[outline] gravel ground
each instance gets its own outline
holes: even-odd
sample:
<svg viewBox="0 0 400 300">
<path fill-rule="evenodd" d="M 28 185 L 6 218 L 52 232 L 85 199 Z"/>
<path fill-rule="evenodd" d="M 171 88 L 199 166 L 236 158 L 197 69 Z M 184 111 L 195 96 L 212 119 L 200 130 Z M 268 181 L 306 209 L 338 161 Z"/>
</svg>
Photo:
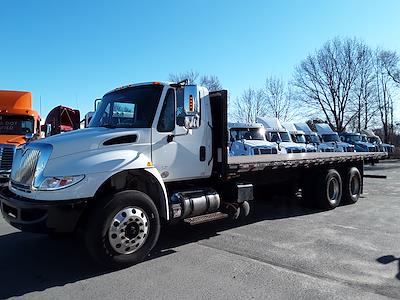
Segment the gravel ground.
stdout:
<svg viewBox="0 0 400 300">
<path fill-rule="evenodd" d="M 140 299 L 144 298 L 169 299 L 183 298 L 204 299 L 282 298 L 361 299 L 400 298 L 400 180 L 400 161 L 391 160 L 366 169 L 365 174 L 386 175 L 387 179 L 365 178 L 365 194 L 356 205 L 343 206 L 331 211 L 320 211 L 301 207 L 293 200 L 282 196 L 260 202 L 253 209 L 253 216 L 242 226 L 227 220 L 190 227 L 186 226 L 171 227 L 163 231 L 159 243 L 147 261 L 123 270 L 109 272 L 92 265 L 79 243 L 71 239 L 52 239 L 46 236 L 22 233 L 0 220 L 0 298 L 18 297 L 33 299 L 74 299 L 93 298 L 116 299 Z"/>
</svg>

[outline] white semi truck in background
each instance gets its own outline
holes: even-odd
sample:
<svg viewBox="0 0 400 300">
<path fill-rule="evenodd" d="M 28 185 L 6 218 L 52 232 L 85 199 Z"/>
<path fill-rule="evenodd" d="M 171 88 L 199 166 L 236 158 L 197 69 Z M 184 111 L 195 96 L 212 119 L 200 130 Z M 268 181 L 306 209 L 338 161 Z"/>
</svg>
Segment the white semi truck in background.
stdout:
<svg viewBox="0 0 400 300">
<path fill-rule="evenodd" d="M 24 231 L 47 233 L 63 233 L 80 232 L 91 256 L 98 263 L 112 267 L 121 267 L 141 262 L 156 244 L 160 233 L 160 227 L 180 221 L 195 224 L 228 217 L 235 218 L 247 216 L 253 200 L 253 189 L 273 188 L 278 183 L 301 188 L 303 196 L 312 205 L 329 209 L 333 209 L 341 203 L 355 203 L 359 198 L 363 183 L 363 164 L 365 159 L 379 159 L 383 153 L 311 153 L 241 156 L 228 156 L 227 90 L 209 92 L 206 88 L 185 82 L 173 83 L 151 82 L 120 87 L 104 95 L 88 128 L 67 133 L 28 143 L 16 149 L 9 187 L 0 191 L 2 214 L 11 225 Z"/>
<path fill-rule="evenodd" d="M 284 122 L 286 123 L 282 123 L 283 127 L 286 128 L 289 132 L 291 136 L 292 141 L 298 144 L 300 144 L 306 148 L 306 152 L 316 152 L 319 150 L 318 149 L 313 143 L 309 143 L 306 138 L 305 136 L 305 132 L 301 130 L 297 129 L 294 123 L 288 122 Z"/>
<path fill-rule="evenodd" d="M 305 145 L 297 144 L 293 141 L 290 134 L 288 130 L 283 127 L 278 119 L 273 117 L 257 117 L 256 122 L 261 124 L 265 127 L 266 137 L 268 141 L 278 143 L 280 152 L 283 153 L 305 153 L 306 149 Z"/>
<path fill-rule="evenodd" d="M 313 145 L 317 148 L 319 152 L 335 152 L 335 147 L 326 143 L 322 143 L 321 140 L 316 132 L 312 131 L 310 127 L 305 123 L 295 123 L 295 127 L 299 130 L 303 131 L 305 135 L 305 138 L 308 143 Z"/>
<path fill-rule="evenodd" d="M 276 143 L 272 143 L 266 140 L 265 135 L 265 130 L 262 124 L 254 123 L 228 123 L 230 143 L 229 144 L 229 154 L 233 156 L 248 155 L 278 154 L 278 146 Z"/>
<path fill-rule="evenodd" d="M 336 152 L 353 152 L 356 150 L 355 149 L 354 145 L 341 141 L 341 140 L 337 132 L 333 131 L 329 125 L 330 124 L 323 123 L 319 123 L 321 124 L 315 124 L 316 129 L 319 136 L 323 144 L 327 145 L 328 146 L 334 147 Z"/>
<path fill-rule="evenodd" d="M 375 134 L 372 130 L 361 130 L 361 133 L 362 141 L 371 143 L 377 146 L 379 150 L 379 151 L 388 153 L 389 156 L 391 156 L 395 150 L 395 146 L 390 144 L 384 143 L 382 141 L 379 136 Z"/>
</svg>

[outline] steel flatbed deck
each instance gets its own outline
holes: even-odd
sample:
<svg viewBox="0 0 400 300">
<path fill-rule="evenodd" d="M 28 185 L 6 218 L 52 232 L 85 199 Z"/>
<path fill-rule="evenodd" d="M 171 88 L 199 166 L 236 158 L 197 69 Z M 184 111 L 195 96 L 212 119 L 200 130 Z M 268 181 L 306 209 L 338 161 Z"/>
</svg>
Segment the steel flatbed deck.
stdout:
<svg viewBox="0 0 400 300">
<path fill-rule="evenodd" d="M 243 172 L 260 171 L 267 169 L 291 168 L 302 167 L 309 167 L 321 165 L 359 161 L 374 161 L 385 158 L 387 154 L 383 152 L 350 152 L 342 153 L 338 152 L 330 153 L 324 153 L 321 152 L 317 153 L 309 153 L 287 154 L 280 154 L 248 156 L 234 156 L 228 157 L 227 174 L 231 175 Z"/>
</svg>

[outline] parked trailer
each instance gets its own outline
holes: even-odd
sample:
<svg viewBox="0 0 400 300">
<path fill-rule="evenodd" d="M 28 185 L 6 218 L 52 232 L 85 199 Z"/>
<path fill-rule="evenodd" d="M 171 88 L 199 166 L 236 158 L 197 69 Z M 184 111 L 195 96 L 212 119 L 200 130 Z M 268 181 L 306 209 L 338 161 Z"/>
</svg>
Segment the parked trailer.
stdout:
<svg viewBox="0 0 400 300">
<path fill-rule="evenodd" d="M 102 99 L 89 128 L 58 135 L 24 145 L 16 151 L 9 188 L 2 191 L 0 195 L 3 216 L 11 225 L 24 231 L 59 233 L 79 231 L 92 258 L 101 264 L 113 267 L 119 267 L 138 263 L 144 259 L 157 242 L 161 226 L 179 222 L 194 224 L 225 218 L 243 218 L 248 215 L 253 199 L 253 188 L 262 190 L 268 185 L 284 184 L 301 187 L 304 198 L 317 206 L 332 209 L 343 203 L 356 203 L 362 190 L 364 160 L 368 158 L 379 159 L 382 153 L 314 153 L 228 157 L 227 91 L 210 92 L 205 88 L 185 82 L 175 83 L 163 83 L 155 82 L 122 87 L 107 93 Z"/>
<path fill-rule="evenodd" d="M 74 109 L 60 105 L 52 109 L 48 114 L 45 121 L 42 131 L 44 131 L 46 137 L 49 136 L 67 132 L 79 129 L 80 125 L 80 110 Z"/>
</svg>

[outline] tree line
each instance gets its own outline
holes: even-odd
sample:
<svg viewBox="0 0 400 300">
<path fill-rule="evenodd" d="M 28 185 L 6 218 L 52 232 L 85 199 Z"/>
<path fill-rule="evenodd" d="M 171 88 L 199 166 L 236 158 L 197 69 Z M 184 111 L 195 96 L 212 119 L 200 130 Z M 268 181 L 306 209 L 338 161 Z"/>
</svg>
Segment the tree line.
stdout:
<svg viewBox="0 0 400 300">
<path fill-rule="evenodd" d="M 229 114 L 232 121 L 255 122 L 256 117 L 266 115 L 276 117 L 284 121 L 289 121 L 300 114 L 307 120 L 320 119 L 326 122 L 336 131 L 358 131 L 372 127 L 381 127 L 383 137 L 386 142 L 392 139 L 395 131 L 394 108 L 399 97 L 400 79 L 400 56 L 394 51 L 379 48 L 373 49 L 364 42 L 354 38 L 337 38 L 327 42 L 319 49 L 310 54 L 295 67 L 293 77 L 287 81 L 274 76 L 269 76 L 265 79 L 264 86 L 260 88 L 248 88 L 238 97 L 230 100 L 230 110 Z M 170 74 L 169 80 L 176 81 L 188 78 L 190 82 L 202 84 L 212 91 L 222 89 L 219 78 L 214 75 L 204 75 L 200 76 L 198 72 L 191 71 L 180 74 Z"/>
</svg>

